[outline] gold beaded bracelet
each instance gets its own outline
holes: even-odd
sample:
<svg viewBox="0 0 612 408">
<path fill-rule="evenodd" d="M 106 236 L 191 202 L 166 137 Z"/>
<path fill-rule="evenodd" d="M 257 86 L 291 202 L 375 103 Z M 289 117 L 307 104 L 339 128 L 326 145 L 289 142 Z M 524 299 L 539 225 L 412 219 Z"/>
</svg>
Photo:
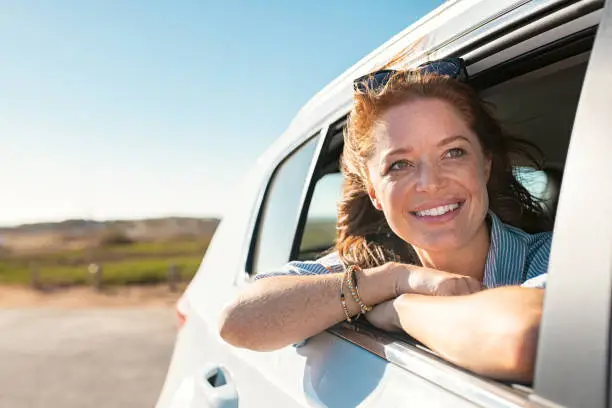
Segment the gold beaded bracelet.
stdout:
<svg viewBox="0 0 612 408">
<path fill-rule="evenodd" d="M 346 302 L 345 296 L 343 291 L 344 277 L 341 281 L 340 288 L 340 298 L 342 306 L 344 312 L 346 317 L 346 321 L 350 323 L 352 321 Z"/>
<path fill-rule="evenodd" d="M 359 305 L 362 315 L 372 310 L 372 306 L 367 306 L 361 299 L 359 294 L 356 276 L 356 270 L 362 271 L 360 267 L 356 265 L 350 265 L 345 272 L 345 279 L 346 281 L 354 301 Z"/>
</svg>

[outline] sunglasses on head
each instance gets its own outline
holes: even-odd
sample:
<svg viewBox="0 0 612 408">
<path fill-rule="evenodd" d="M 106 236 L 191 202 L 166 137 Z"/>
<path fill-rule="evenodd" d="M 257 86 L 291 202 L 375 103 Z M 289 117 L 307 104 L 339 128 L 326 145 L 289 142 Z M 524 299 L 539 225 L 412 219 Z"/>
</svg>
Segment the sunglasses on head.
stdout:
<svg viewBox="0 0 612 408">
<path fill-rule="evenodd" d="M 453 57 L 423 63 L 416 68 L 411 72 L 419 72 L 425 74 L 433 74 L 451 77 L 460 81 L 466 81 L 468 77 L 463 58 Z M 396 70 L 384 69 L 360 77 L 353 81 L 353 89 L 358 92 L 365 93 L 368 89 L 377 90 L 383 87 L 395 73 L 400 72 Z"/>
</svg>

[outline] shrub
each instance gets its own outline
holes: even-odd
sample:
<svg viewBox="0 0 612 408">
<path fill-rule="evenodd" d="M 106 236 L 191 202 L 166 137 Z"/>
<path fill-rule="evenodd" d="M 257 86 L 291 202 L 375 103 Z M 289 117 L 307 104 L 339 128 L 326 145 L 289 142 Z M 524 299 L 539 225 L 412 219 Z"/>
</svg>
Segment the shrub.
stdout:
<svg viewBox="0 0 612 408">
<path fill-rule="evenodd" d="M 132 244 L 134 241 L 126 234 L 122 231 L 118 230 L 110 230 L 103 233 L 101 237 L 99 242 L 101 246 L 112 246 Z"/>
</svg>

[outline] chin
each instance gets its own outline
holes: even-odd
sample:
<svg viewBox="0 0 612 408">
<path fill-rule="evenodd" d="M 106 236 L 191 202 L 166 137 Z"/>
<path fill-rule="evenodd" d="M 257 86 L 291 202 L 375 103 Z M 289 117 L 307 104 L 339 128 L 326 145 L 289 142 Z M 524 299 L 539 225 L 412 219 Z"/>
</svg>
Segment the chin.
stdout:
<svg viewBox="0 0 612 408">
<path fill-rule="evenodd" d="M 411 243 L 414 247 L 430 252 L 438 252 L 448 250 L 455 250 L 460 248 L 465 245 L 465 240 L 453 234 L 445 234 L 445 236 L 427 237 L 421 237 L 417 239 L 412 240 Z"/>
</svg>

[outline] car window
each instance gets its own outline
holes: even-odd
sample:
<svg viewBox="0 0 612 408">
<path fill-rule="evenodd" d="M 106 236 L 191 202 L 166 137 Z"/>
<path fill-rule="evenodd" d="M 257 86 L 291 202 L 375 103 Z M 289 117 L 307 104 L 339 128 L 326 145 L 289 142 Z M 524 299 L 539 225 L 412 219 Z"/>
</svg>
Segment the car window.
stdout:
<svg viewBox="0 0 612 408">
<path fill-rule="evenodd" d="M 298 255 L 299 260 L 315 259 L 334 245 L 336 237 L 337 205 L 342 195 L 342 189 L 343 177 L 341 173 L 332 173 L 324 176 L 318 180 L 314 188 L 304 228 Z"/>
<path fill-rule="evenodd" d="M 287 157 L 278 167 L 273 174 L 267 189 L 266 195 L 262 204 L 256 229 L 255 244 L 252 251 L 252 260 L 250 272 L 254 274 L 273 270 L 282 266 L 289 260 L 293 239 L 299 216 L 301 204 L 309 172 L 319 139 L 318 135 L 310 139 Z"/>
</svg>

